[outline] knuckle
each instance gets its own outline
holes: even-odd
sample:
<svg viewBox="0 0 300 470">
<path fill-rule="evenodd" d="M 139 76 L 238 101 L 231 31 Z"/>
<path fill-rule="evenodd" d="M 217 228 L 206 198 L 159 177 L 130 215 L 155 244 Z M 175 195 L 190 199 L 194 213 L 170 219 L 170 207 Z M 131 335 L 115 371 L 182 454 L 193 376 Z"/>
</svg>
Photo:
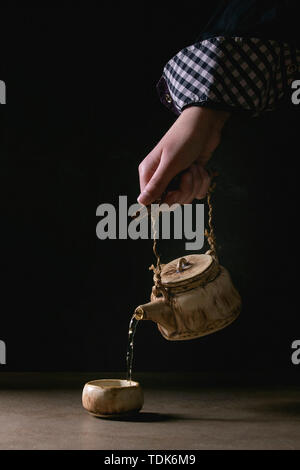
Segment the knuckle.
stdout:
<svg viewBox="0 0 300 470">
<path fill-rule="evenodd" d="M 174 152 L 174 149 L 172 143 L 168 142 L 163 145 L 162 154 L 163 158 L 167 158 L 166 159 L 171 156 Z"/>
<path fill-rule="evenodd" d="M 152 181 L 147 185 L 146 190 L 148 194 L 155 195 L 158 191 L 158 183 L 155 181 L 150 180 Z"/>
</svg>

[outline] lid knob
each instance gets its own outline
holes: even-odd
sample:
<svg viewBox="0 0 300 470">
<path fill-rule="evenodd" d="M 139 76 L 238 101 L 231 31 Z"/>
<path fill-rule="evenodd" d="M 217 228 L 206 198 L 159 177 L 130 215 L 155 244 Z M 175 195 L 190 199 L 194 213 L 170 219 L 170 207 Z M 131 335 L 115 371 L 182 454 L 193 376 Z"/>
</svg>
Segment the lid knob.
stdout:
<svg viewBox="0 0 300 470">
<path fill-rule="evenodd" d="M 177 272 L 181 272 L 191 266 L 191 264 L 184 258 L 180 258 L 177 264 L 176 271 Z"/>
</svg>

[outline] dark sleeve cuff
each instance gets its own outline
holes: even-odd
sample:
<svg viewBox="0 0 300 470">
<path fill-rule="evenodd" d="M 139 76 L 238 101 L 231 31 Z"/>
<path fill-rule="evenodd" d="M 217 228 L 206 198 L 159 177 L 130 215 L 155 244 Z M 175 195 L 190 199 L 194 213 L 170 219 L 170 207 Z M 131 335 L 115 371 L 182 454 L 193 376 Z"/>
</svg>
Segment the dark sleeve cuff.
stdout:
<svg viewBox="0 0 300 470">
<path fill-rule="evenodd" d="M 180 113 L 179 109 L 177 108 L 173 99 L 171 96 L 170 92 L 166 78 L 162 76 L 156 86 L 159 97 L 162 104 L 177 115 L 181 114 Z"/>
</svg>

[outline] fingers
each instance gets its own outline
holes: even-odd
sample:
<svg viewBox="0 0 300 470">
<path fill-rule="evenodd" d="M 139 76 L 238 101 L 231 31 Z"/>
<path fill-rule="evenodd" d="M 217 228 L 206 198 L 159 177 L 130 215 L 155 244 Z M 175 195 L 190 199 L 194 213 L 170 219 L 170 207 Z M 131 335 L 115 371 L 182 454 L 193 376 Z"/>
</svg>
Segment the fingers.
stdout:
<svg viewBox="0 0 300 470">
<path fill-rule="evenodd" d="M 138 202 L 144 205 L 148 205 L 161 197 L 167 186 L 171 180 L 175 175 L 174 170 L 171 166 L 167 164 L 162 160 L 161 160 L 157 168 L 148 181 L 146 176 L 142 181 L 142 186 L 143 188 L 139 197 L 138 198 Z M 148 171 L 147 176 L 152 172 Z"/>
<path fill-rule="evenodd" d="M 143 160 L 139 167 L 139 173 L 141 193 L 138 199 L 139 204 L 148 205 L 161 197 L 171 180 L 178 172 L 173 163 L 164 157 L 163 153 L 158 146 Z M 164 202 L 170 205 L 177 203 L 182 204 L 186 204 L 190 203 L 195 199 L 204 199 L 210 186 L 211 180 L 207 172 L 203 166 L 203 162 L 199 160 L 192 164 L 184 173 L 181 177 L 178 190 L 169 192 Z"/>
<path fill-rule="evenodd" d="M 187 204 L 191 203 L 195 199 L 203 199 L 206 195 L 210 186 L 211 180 L 206 170 L 199 164 L 195 163 L 185 172 L 181 178 L 180 185 L 178 190 L 169 192 L 166 197 L 164 202 L 169 205 L 177 203 L 182 204 Z"/>
<path fill-rule="evenodd" d="M 201 176 L 200 172 L 198 168 L 198 165 L 194 164 L 191 166 L 191 170 L 193 174 L 193 190 L 191 198 L 187 202 L 187 203 L 191 203 L 197 196 L 199 193 L 201 189 Z"/>
<path fill-rule="evenodd" d="M 141 193 L 143 192 L 145 188 L 157 169 L 158 166 L 160 162 L 161 156 L 161 152 L 158 148 L 154 148 L 141 163 L 139 166 L 139 171 L 140 189 Z"/>
<path fill-rule="evenodd" d="M 201 182 L 200 189 L 195 196 L 196 199 L 201 199 L 205 198 L 208 191 L 211 183 L 211 179 L 209 175 L 206 170 L 205 170 L 201 164 L 197 164 L 199 175 L 200 173 Z"/>
<path fill-rule="evenodd" d="M 193 192 L 194 184 L 194 177 L 193 172 L 190 167 L 181 177 L 180 182 L 179 189 L 168 193 L 168 194 L 164 202 L 169 205 L 177 203 L 181 204 L 185 204 L 192 201 Z"/>
</svg>

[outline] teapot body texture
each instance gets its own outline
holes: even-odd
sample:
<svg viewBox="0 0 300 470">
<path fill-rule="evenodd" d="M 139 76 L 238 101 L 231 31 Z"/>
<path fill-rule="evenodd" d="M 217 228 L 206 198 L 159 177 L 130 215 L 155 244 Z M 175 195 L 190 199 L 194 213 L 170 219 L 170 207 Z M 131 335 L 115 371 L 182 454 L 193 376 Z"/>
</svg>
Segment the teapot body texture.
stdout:
<svg viewBox="0 0 300 470">
<path fill-rule="evenodd" d="M 228 271 L 209 255 L 192 255 L 173 261 L 164 267 L 162 273 L 162 279 L 164 296 L 155 286 L 152 290 L 151 302 L 136 309 L 136 315 L 145 320 L 149 319 L 157 323 L 159 331 L 166 340 L 187 340 L 201 337 L 212 333 L 224 328 L 237 318 L 241 309 L 241 298 L 234 286 Z"/>
</svg>

